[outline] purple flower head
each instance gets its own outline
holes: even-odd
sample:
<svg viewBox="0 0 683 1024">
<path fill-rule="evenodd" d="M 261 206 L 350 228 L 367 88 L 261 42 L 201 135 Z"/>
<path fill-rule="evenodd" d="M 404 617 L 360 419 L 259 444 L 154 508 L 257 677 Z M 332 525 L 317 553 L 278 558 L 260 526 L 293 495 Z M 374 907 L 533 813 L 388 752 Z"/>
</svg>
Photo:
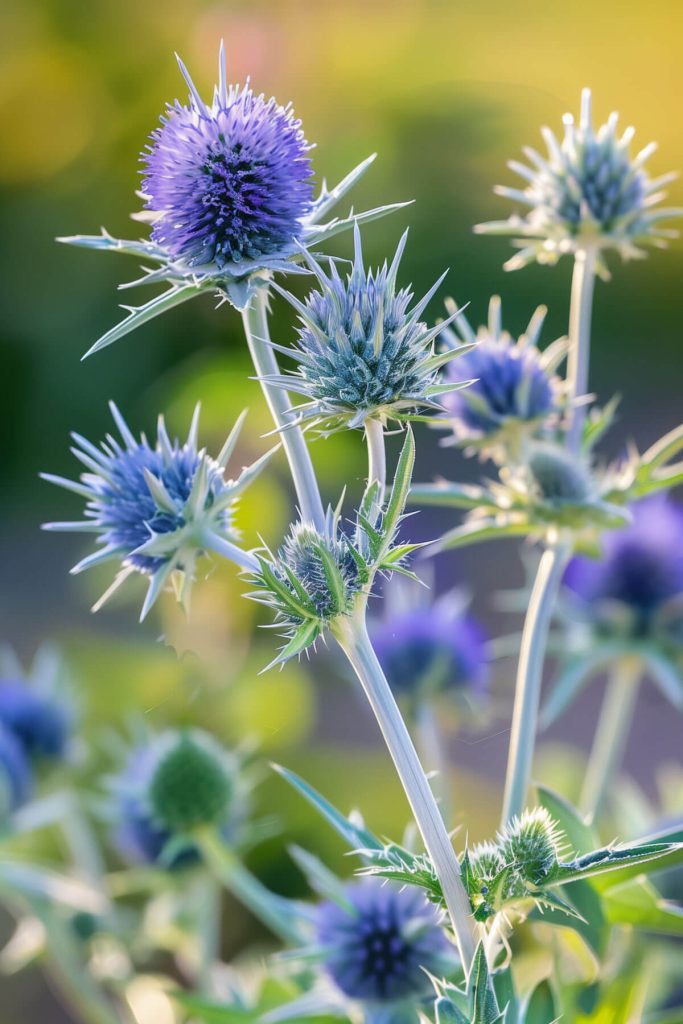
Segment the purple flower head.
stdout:
<svg viewBox="0 0 683 1024">
<path fill-rule="evenodd" d="M 480 623 L 463 611 L 462 602 L 453 595 L 446 595 L 430 605 L 415 604 L 393 611 L 390 607 L 383 621 L 374 623 L 371 633 L 375 650 L 394 693 L 414 698 L 423 698 L 447 691 L 464 697 L 481 696 L 486 689 L 488 678 L 487 640 Z"/>
<path fill-rule="evenodd" d="M 143 188 L 147 209 L 153 212 L 152 240 L 176 259 L 190 267 L 215 266 L 220 270 L 290 249 L 300 232 L 302 220 L 311 210 L 313 189 L 309 146 L 290 106 L 283 107 L 274 99 L 254 94 L 249 86 L 227 85 L 224 50 L 220 48 L 219 81 L 210 107 L 203 102 L 182 62 L 180 68 L 190 89 L 189 104 L 170 104 L 143 157 L 145 165 Z"/>
<path fill-rule="evenodd" d="M 14 735 L 28 758 L 60 759 L 65 755 L 71 728 L 70 713 L 56 698 L 42 694 L 25 682 L 14 678 L 0 679 L 0 724 Z"/>
<path fill-rule="evenodd" d="M 7 815 L 18 808 L 29 798 L 32 786 L 32 776 L 29 762 L 20 743 L 14 734 L 7 729 L 4 725 L 0 724 L 0 825 Z"/>
<path fill-rule="evenodd" d="M 472 382 L 469 387 L 445 394 L 442 399 L 447 418 L 453 422 L 456 440 L 474 442 L 497 435 L 508 426 L 513 429 L 537 427 L 558 411 L 558 382 L 551 372 L 564 351 L 561 345 L 551 346 L 543 353 L 535 346 L 545 315 L 545 309 L 541 306 L 535 311 L 524 334 L 515 342 L 509 333 L 502 329 L 500 299 L 495 295 L 490 301 L 488 324 L 479 328 L 476 335 L 462 313 L 453 321 L 453 328 L 444 331 L 442 336 L 451 348 L 462 342 L 477 342 L 476 347 L 447 367 L 447 377 L 453 379 L 470 378 Z M 448 304 L 449 312 L 458 307 Z"/>
<path fill-rule="evenodd" d="M 668 609 L 674 610 L 683 596 L 683 508 L 670 500 L 658 497 L 642 501 L 633 508 L 633 523 L 621 530 L 606 533 L 604 544 L 604 555 L 599 561 L 580 556 L 573 559 L 565 575 L 565 584 L 583 604 L 598 626 L 609 631 L 619 625 L 632 635 L 643 636 L 656 629 Z M 681 619 L 679 610 L 674 622 Z"/>
<path fill-rule="evenodd" d="M 385 1004 L 428 997 L 434 991 L 425 970 L 439 975 L 451 948 L 440 926 L 438 912 L 419 891 L 413 888 L 402 889 L 377 879 L 369 879 L 362 882 L 350 884 L 345 890 L 348 906 L 326 901 L 318 909 L 317 942 L 325 952 L 324 968 L 335 984 L 347 997 L 369 1003 Z"/>
</svg>

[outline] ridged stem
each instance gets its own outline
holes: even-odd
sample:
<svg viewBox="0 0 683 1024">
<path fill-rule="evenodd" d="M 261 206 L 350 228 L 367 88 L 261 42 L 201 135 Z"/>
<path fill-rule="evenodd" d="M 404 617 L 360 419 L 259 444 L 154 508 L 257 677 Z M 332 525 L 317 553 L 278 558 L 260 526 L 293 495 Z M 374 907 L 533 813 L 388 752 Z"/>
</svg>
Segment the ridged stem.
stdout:
<svg viewBox="0 0 683 1024">
<path fill-rule="evenodd" d="M 641 673 L 641 667 L 637 659 L 624 657 L 614 663 L 608 683 L 588 763 L 579 806 L 586 817 L 592 822 L 599 816 L 615 776 L 622 762 L 636 707 Z"/>
<path fill-rule="evenodd" d="M 377 481 L 380 485 L 379 503 L 383 502 L 386 483 L 386 454 L 384 434 L 384 428 L 379 420 L 369 417 L 365 422 L 365 432 L 368 451 L 368 484 Z"/>
<path fill-rule="evenodd" d="M 543 669 L 552 612 L 566 564 L 572 552 L 567 544 L 557 543 L 544 550 L 531 596 L 523 628 L 516 684 L 502 820 L 503 827 L 512 817 L 523 812 L 528 790 L 535 746 Z M 567 374 L 569 402 L 584 396 L 587 390 L 590 353 L 590 339 L 595 272 L 595 250 L 583 249 L 576 253 L 572 280 L 569 322 L 570 345 Z M 571 417 L 565 440 L 568 450 L 579 453 L 585 410 L 584 404 L 571 408 Z"/>
<path fill-rule="evenodd" d="M 275 353 L 269 342 L 268 317 L 267 307 L 268 293 L 266 288 L 260 288 L 243 314 L 243 322 L 246 339 L 255 369 L 260 381 L 263 393 L 277 428 L 282 428 L 280 438 L 288 460 L 302 519 L 312 523 L 321 533 L 325 526 L 325 516 L 317 480 L 310 455 L 301 428 L 290 426 L 292 408 L 287 392 L 273 385 L 263 378 L 280 373 Z"/>
<path fill-rule="evenodd" d="M 434 700 L 421 698 L 414 712 L 416 743 L 419 755 L 426 772 L 433 775 L 432 784 L 443 818 L 448 822 L 451 818 L 452 794 L 448 760 L 445 750 L 443 735 L 438 722 Z"/>
<path fill-rule="evenodd" d="M 302 937 L 292 902 L 270 891 L 244 866 L 239 858 L 215 830 L 206 830 L 197 835 L 196 840 L 208 868 L 219 882 L 260 921 L 272 932 L 288 944 L 300 945 Z"/>
<path fill-rule="evenodd" d="M 339 618 L 334 627 L 334 635 L 355 671 L 375 716 L 396 769 L 424 843 L 440 882 L 463 965 L 468 972 L 475 952 L 477 937 L 469 899 L 462 881 L 459 863 L 434 796 L 412 741 L 371 643 L 363 620 L 351 616 Z"/>
</svg>

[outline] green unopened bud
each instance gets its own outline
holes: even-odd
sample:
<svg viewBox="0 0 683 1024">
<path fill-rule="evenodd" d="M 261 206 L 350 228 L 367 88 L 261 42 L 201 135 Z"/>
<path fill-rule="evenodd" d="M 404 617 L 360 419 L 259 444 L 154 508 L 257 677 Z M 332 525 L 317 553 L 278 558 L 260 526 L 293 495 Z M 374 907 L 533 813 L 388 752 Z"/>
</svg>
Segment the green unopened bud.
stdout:
<svg viewBox="0 0 683 1024">
<path fill-rule="evenodd" d="M 233 787 L 220 747 L 209 737 L 197 732 L 181 734 L 160 758 L 150 783 L 149 796 L 151 807 L 154 815 L 161 825 L 173 832 L 187 832 L 200 826 L 218 823 L 225 818 L 232 795 Z"/>
<path fill-rule="evenodd" d="M 549 445 L 539 445 L 534 448 L 529 460 L 529 470 L 535 487 L 541 499 L 554 503 L 580 504 L 587 500 L 591 489 L 589 476 L 581 461 L 560 448 Z"/>
<path fill-rule="evenodd" d="M 545 808 L 539 807 L 524 811 L 522 815 L 513 819 L 499 835 L 498 848 L 505 863 L 511 866 L 520 877 L 534 884 L 540 884 L 557 862 L 562 844 L 562 836 L 557 825 Z"/>
</svg>

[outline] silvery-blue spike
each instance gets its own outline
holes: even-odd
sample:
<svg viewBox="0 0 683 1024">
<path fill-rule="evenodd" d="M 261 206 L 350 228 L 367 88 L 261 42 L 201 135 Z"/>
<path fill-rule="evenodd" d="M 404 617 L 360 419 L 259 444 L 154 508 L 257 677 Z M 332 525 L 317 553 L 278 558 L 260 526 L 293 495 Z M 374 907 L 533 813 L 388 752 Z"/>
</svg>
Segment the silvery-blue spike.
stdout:
<svg viewBox="0 0 683 1024">
<path fill-rule="evenodd" d="M 169 562 L 158 569 L 153 575 L 150 580 L 141 611 L 140 619 L 142 623 L 162 592 L 174 568 L 173 563 Z"/>
<path fill-rule="evenodd" d="M 112 545 L 107 546 L 87 556 L 81 560 L 69 570 L 71 575 L 77 575 L 86 570 L 92 567 L 122 556 L 120 547 Z"/>
<path fill-rule="evenodd" d="M 199 421 L 201 409 L 201 403 L 197 402 L 194 409 L 187 439 L 187 446 L 192 450 L 197 450 L 198 444 Z"/>
<path fill-rule="evenodd" d="M 134 571 L 133 567 L 124 567 L 116 576 L 112 583 L 92 606 L 91 611 L 94 613 L 98 612 L 101 608 L 119 588 Z"/>
<path fill-rule="evenodd" d="M 175 513 L 177 512 L 176 504 L 168 493 L 166 488 L 161 480 L 152 474 L 148 468 L 144 467 L 143 474 L 151 495 L 158 507 L 164 512 Z"/>
<path fill-rule="evenodd" d="M 189 73 L 184 63 L 178 54 L 175 53 L 176 60 L 198 110 L 204 118 L 209 119 L 211 115 L 207 107 L 202 98 L 199 94 Z"/>
<path fill-rule="evenodd" d="M 241 412 L 236 421 L 217 458 L 217 461 L 221 468 L 225 469 L 236 447 L 248 410 L 245 409 Z"/>
</svg>

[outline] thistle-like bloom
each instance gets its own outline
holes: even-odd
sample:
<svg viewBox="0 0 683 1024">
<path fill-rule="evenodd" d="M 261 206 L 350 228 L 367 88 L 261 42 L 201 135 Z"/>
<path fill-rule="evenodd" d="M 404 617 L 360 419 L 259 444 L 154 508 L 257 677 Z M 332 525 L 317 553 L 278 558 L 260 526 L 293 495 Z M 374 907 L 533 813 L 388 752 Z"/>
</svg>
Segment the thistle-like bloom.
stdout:
<svg viewBox="0 0 683 1024">
<path fill-rule="evenodd" d="M 237 760 L 201 730 L 186 732 L 169 731 L 132 749 L 121 772 L 112 782 L 113 843 L 127 862 L 153 864 L 172 869 L 191 866 L 199 861 L 199 853 L 191 837 L 192 828 L 204 825 L 218 825 L 225 837 L 233 837 L 243 814 L 243 797 L 239 793 Z"/>
<path fill-rule="evenodd" d="M 500 298 L 494 295 L 489 302 L 488 324 L 473 332 L 462 311 L 451 328 L 444 330 L 442 337 L 451 348 L 467 343 L 477 345 L 457 363 L 458 375 L 472 378 L 471 386 L 443 396 L 442 403 L 446 411 L 446 417 L 453 428 L 455 442 L 490 452 L 514 446 L 524 436 L 536 433 L 560 412 L 561 382 L 554 372 L 566 353 L 566 339 L 559 339 L 542 352 L 536 346 L 546 313 L 545 307 L 538 307 L 530 319 L 527 329 L 516 342 L 502 327 Z M 456 312 L 457 306 L 449 302 L 447 306 L 449 313 Z M 449 367 L 447 377 L 452 376 L 456 367 Z"/>
<path fill-rule="evenodd" d="M 330 260 L 329 277 L 308 253 L 305 260 L 318 280 L 318 289 L 311 292 L 304 304 L 278 285 L 274 286 L 298 311 L 300 323 L 294 348 L 275 347 L 298 363 L 295 372 L 268 377 L 268 381 L 306 398 L 293 412 L 298 421 L 312 424 L 325 434 L 343 428 L 359 428 L 369 419 L 407 421 L 424 412 L 442 412 L 435 398 L 445 392 L 464 387 L 467 382 L 438 383 L 440 367 L 472 347 L 468 344 L 436 355 L 433 344 L 445 325 L 429 328 L 421 319 L 428 304 L 443 279 L 444 274 L 421 300 L 411 307 L 413 295 L 409 288 L 397 289 L 397 276 L 407 237 L 404 233 L 390 267 L 386 262 L 378 272 L 364 269 L 360 231 L 356 225 L 354 233 L 355 251 L 353 267 L 345 282 L 339 275 L 334 262 Z M 455 311 L 446 323 L 459 315 Z"/>
<path fill-rule="evenodd" d="M 216 460 L 197 447 L 199 406 L 195 411 L 186 443 L 170 440 L 162 417 L 158 421 L 157 444 L 152 448 L 144 435 L 137 441 L 113 402 L 110 407 L 123 443 L 109 435 L 99 449 L 81 436 L 74 433 L 75 447 L 71 450 L 88 471 L 76 482 L 44 473 L 43 478 L 86 498 L 85 520 L 45 524 L 47 530 L 96 533 L 99 550 L 83 559 L 72 570 L 73 574 L 107 561 L 119 561 L 123 566 L 114 583 L 95 606 L 95 611 L 133 571 L 149 577 L 149 585 L 141 615 L 143 619 L 169 580 L 175 574 L 181 602 L 188 599 L 197 560 L 205 551 L 213 550 L 244 568 L 254 568 L 254 558 L 237 546 L 238 535 L 232 522 L 237 497 L 262 469 L 269 455 L 265 455 L 233 481 L 224 479 L 225 468 L 237 442 L 243 416 L 238 421 Z"/>
<path fill-rule="evenodd" d="M 18 739 L 4 725 L 0 724 L 0 826 L 4 823 L 9 815 L 26 801 L 30 795 L 32 784 L 32 776 L 29 762 Z"/>
<path fill-rule="evenodd" d="M 395 543 L 397 529 L 402 518 L 414 460 L 414 441 L 409 430 L 386 505 L 379 504 L 379 485 L 374 481 L 367 488 L 354 522 L 348 532 L 342 529 L 340 508 L 329 510 L 324 530 L 319 532 L 310 522 L 295 523 L 277 554 L 267 550 L 255 556 L 259 567 L 250 576 L 255 589 L 251 598 L 271 608 L 287 642 L 272 664 L 280 663 L 303 652 L 329 627 L 333 630 L 340 619 L 350 616 L 366 601 L 377 572 L 412 574 L 405 568 L 406 557 L 420 545 Z"/>
<path fill-rule="evenodd" d="M 0 723 L 13 734 L 29 758 L 57 760 L 64 756 L 70 735 L 71 722 L 68 709 L 58 702 L 55 696 L 40 693 L 25 681 L 14 678 L 2 678 L 0 682 Z"/>
<path fill-rule="evenodd" d="M 201 98 L 183 63 L 177 58 L 190 93 L 188 104 L 170 104 L 142 159 L 145 165 L 142 196 L 146 209 L 135 218 L 151 225 L 151 241 L 118 240 L 103 230 L 100 236 L 75 236 L 59 239 L 67 243 L 98 250 L 120 252 L 156 265 L 156 269 L 145 268 L 144 277 L 122 287 L 165 282 L 171 287 L 140 307 L 125 306 L 129 316 L 105 334 L 90 350 L 88 355 L 114 342 L 156 316 L 208 290 L 242 310 L 257 290 L 267 284 L 274 272 L 301 272 L 302 247 L 314 247 L 358 221 L 372 220 L 405 204 L 394 204 L 324 221 L 331 208 L 347 193 L 375 159 L 366 159 L 330 191 L 324 182 L 317 200 L 312 198 L 310 147 L 291 108 L 253 93 L 249 85 L 228 85 L 224 47 L 220 44 L 219 79 L 210 106 Z"/>
<path fill-rule="evenodd" d="M 564 137 L 560 142 L 549 128 L 541 129 L 549 153 L 545 157 L 528 147 L 524 150 L 529 166 L 512 160 L 508 166 L 526 182 L 524 190 L 499 186 L 496 193 L 530 208 L 525 216 L 513 215 L 507 220 L 478 225 L 475 230 L 482 233 L 509 234 L 516 236 L 513 244 L 521 250 L 505 264 L 512 271 L 533 262 L 552 264 L 563 254 L 592 248 L 598 255 L 597 268 L 604 278 L 609 276 L 602 252 L 613 248 L 625 259 L 643 257 L 642 244 L 652 244 L 662 248 L 677 232 L 660 227 L 660 222 L 683 213 L 680 209 L 657 206 L 667 194 L 660 189 L 675 178 L 673 172 L 652 180 L 644 166 L 656 147 L 653 142 L 632 158 L 628 150 L 635 131 L 630 127 L 620 137 L 617 133 L 618 114 L 611 114 L 606 124 L 595 131 L 592 124 L 590 91 L 586 89 L 582 95 L 580 122 L 577 127 L 570 113 L 564 116 Z"/>
<path fill-rule="evenodd" d="M 237 276 L 244 274 L 243 264 L 259 264 L 290 249 L 301 230 L 303 218 L 311 211 L 313 187 L 309 145 L 290 106 L 285 107 L 254 93 L 249 86 L 228 86 L 223 51 L 219 65 L 220 80 L 210 107 L 201 98 L 182 62 L 180 66 L 190 91 L 189 105 L 170 104 L 143 157 L 145 168 L 143 188 L 147 209 L 154 212 L 151 240 L 187 267 L 210 268 Z"/>
<path fill-rule="evenodd" d="M 384 1006 L 427 998 L 432 990 L 427 971 L 439 976 L 450 948 L 439 922 L 438 912 L 419 891 L 410 887 L 402 890 L 397 886 L 372 879 L 347 886 L 344 891 L 345 903 L 325 902 L 318 909 L 317 941 L 325 952 L 324 967 L 328 975 L 345 996 L 366 1004 Z"/>
<path fill-rule="evenodd" d="M 669 499 L 654 497 L 636 504 L 633 509 L 633 522 L 623 530 L 611 532 L 605 536 L 602 557 L 598 560 L 580 556 L 571 561 L 565 576 L 565 583 L 575 598 L 575 607 L 603 634 L 645 638 L 665 634 L 678 645 L 683 641 L 683 508 Z"/>
<path fill-rule="evenodd" d="M 466 706 L 482 697 L 487 687 L 488 675 L 487 639 L 479 622 L 466 611 L 462 595 L 455 591 L 446 594 L 434 601 L 424 600 L 425 587 L 407 583 L 406 587 L 392 586 L 385 596 L 386 612 L 382 620 L 372 623 L 370 631 L 375 651 L 394 693 L 416 702 L 447 693 Z"/>
</svg>

